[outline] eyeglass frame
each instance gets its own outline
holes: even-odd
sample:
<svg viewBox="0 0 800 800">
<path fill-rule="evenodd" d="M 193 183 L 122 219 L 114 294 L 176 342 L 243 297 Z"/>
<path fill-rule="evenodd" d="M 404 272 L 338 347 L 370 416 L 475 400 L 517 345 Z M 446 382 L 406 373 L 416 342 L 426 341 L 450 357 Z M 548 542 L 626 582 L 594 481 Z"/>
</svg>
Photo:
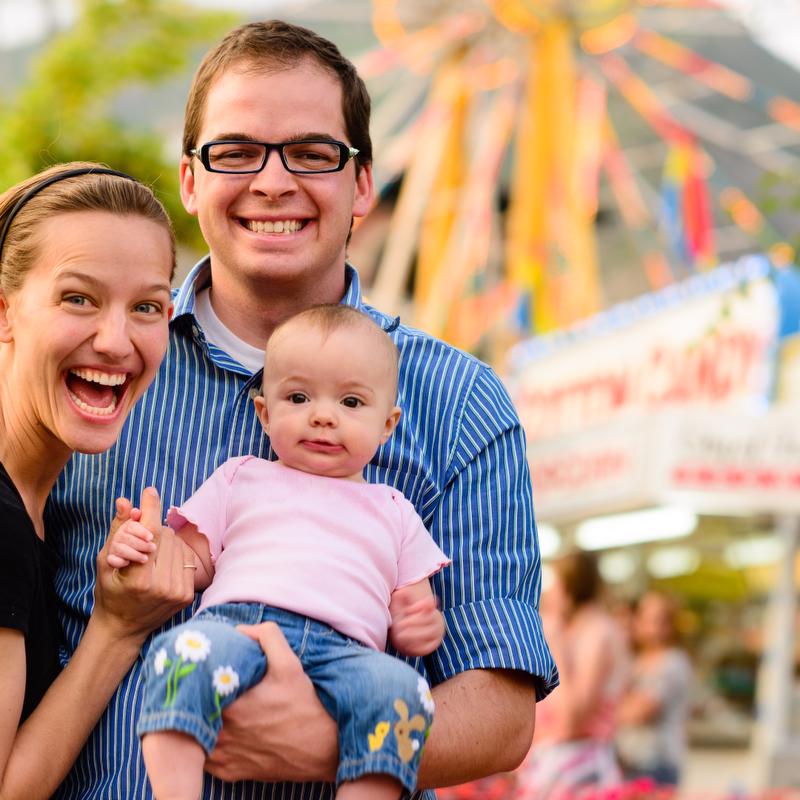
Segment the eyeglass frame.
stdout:
<svg viewBox="0 0 800 800">
<path fill-rule="evenodd" d="M 276 143 L 271 143 L 247 139 L 223 139 L 209 141 L 197 148 L 191 148 L 188 154 L 199 159 L 207 171 L 213 173 L 238 175 L 259 173 L 265 168 L 270 154 L 273 150 L 277 150 L 281 162 L 285 170 L 292 174 L 306 175 L 327 174 L 342 171 L 350 160 L 356 157 L 360 151 L 356 148 L 338 140 L 330 139 L 305 139 Z M 212 146 L 220 144 L 238 144 L 259 145 L 265 147 L 263 161 L 259 168 L 246 170 L 236 171 L 213 168 L 210 163 L 209 151 Z M 329 144 L 338 147 L 340 155 L 340 160 L 338 166 L 332 168 L 319 170 L 296 170 L 289 167 L 283 148 L 287 146 L 297 144 Z"/>
</svg>

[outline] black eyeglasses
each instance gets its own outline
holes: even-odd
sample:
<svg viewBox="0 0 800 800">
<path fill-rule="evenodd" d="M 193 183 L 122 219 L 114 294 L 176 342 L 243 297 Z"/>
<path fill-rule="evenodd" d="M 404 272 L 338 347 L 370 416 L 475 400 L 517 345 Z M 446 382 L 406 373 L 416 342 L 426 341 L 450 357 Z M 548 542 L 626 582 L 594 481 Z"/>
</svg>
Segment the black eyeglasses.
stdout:
<svg viewBox="0 0 800 800">
<path fill-rule="evenodd" d="M 359 150 L 339 141 L 310 139 L 281 143 L 270 143 L 247 140 L 218 140 L 205 143 L 199 149 L 195 148 L 189 151 L 191 155 L 199 157 L 205 169 L 211 172 L 239 174 L 258 173 L 265 167 L 269 155 L 273 148 L 277 150 L 284 168 L 291 173 L 300 174 L 315 174 L 341 171 L 350 159 L 358 154 Z"/>
</svg>

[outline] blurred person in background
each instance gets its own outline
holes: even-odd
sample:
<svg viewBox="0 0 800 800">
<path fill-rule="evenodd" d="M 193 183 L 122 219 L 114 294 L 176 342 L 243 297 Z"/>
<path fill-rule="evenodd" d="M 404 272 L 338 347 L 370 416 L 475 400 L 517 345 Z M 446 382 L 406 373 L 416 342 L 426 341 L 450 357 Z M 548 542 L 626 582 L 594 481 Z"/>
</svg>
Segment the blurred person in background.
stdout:
<svg viewBox="0 0 800 800">
<path fill-rule="evenodd" d="M 610 788 L 619 785 L 621 777 L 613 746 L 617 708 L 627 681 L 630 658 L 625 632 L 606 607 L 604 600 L 605 587 L 594 554 L 575 550 L 552 563 L 554 581 L 542 598 L 542 616 L 545 633 L 560 674 L 560 688 L 537 706 L 536 729 L 532 749 L 517 773 L 515 800 L 554 800 L 572 798 L 582 789 Z"/>
<path fill-rule="evenodd" d="M 639 600 L 634 618 L 633 633 L 636 655 L 632 667 L 630 684 L 619 708 L 620 729 L 617 738 L 618 753 L 627 778 L 649 778 L 662 786 L 674 786 L 678 784 L 686 747 L 686 721 L 688 716 L 692 676 L 692 668 L 687 654 L 678 644 L 677 614 L 678 606 L 673 598 L 658 591 L 649 591 Z"/>
</svg>

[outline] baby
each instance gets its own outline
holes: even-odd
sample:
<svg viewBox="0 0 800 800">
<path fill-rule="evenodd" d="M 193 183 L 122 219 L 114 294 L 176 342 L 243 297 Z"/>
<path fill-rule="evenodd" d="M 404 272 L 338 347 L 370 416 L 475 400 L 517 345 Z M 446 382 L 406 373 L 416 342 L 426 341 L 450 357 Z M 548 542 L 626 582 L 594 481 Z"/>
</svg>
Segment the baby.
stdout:
<svg viewBox="0 0 800 800">
<path fill-rule="evenodd" d="M 220 729 L 222 709 L 263 677 L 268 665 L 259 645 L 234 627 L 270 620 L 278 623 L 314 685 L 323 705 L 339 724 L 339 761 L 336 798 L 397 798 L 413 788 L 434 708 L 428 684 L 410 665 L 383 652 L 387 638 L 403 655 L 424 656 L 441 643 L 445 625 L 427 578 L 450 561 L 431 538 L 411 504 L 393 487 L 366 483 L 362 472 L 378 447 L 389 439 L 401 416 L 396 401 L 398 352 L 390 337 L 366 315 L 346 305 L 316 306 L 289 319 L 274 331 L 266 350 L 262 396 L 254 398 L 257 414 L 279 460 L 269 461 L 251 456 L 232 458 L 216 470 L 187 502 L 168 513 L 168 521 L 195 553 L 196 588 L 204 591 L 199 611 L 190 621 L 158 636 L 149 650 L 145 670 L 146 695 L 138 727 L 148 774 L 157 800 L 196 799 L 201 793 L 205 755 L 213 749 Z M 113 568 L 145 560 L 154 549 L 148 530 L 130 520 L 114 536 L 107 559 Z"/>
</svg>

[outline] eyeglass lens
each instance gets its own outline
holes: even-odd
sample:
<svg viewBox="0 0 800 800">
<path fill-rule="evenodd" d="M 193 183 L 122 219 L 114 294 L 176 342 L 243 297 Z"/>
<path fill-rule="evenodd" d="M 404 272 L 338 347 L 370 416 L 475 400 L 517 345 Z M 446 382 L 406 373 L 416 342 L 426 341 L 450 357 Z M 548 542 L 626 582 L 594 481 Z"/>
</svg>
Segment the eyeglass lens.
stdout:
<svg viewBox="0 0 800 800">
<path fill-rule="evenodd" d="M 301 172 L 314 172 L 337 169 L 340 165 L 341 153 L 338 144 L 320 141 L 289 143 L 282 145 L 283 156 L 286 164 L 290 170 Z M 223 143 L 212 144 L 208 149 L 208 160 L 212 169 L 231 172 L 244 172 L 260 169 L 265 160 L 266 145 L 259 143 Z"/>
</svg>

